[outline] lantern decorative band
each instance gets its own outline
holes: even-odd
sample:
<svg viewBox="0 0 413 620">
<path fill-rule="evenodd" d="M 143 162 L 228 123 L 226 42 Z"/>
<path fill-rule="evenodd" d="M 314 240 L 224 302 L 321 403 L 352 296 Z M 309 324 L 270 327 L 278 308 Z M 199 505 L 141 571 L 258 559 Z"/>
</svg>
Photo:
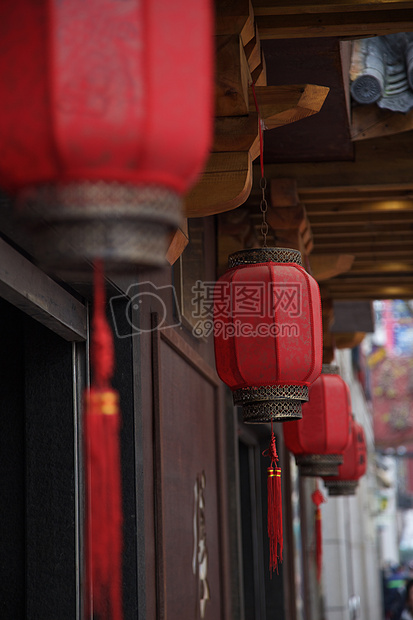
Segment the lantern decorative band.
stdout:
<svg viewBox="0 0 413 620">
<path fill-rule="evenodd" d="M 358 484 L 358 480 L 323 480 L 330 496 L 342 496 L 355 495 Z"/>
<path fill-rule="evenodd" d="M 302 415 L 301 410 L 301 401 L 308 401 L 308 387 L 296 385 L 275 385 L 271 386 L 264 386 L 243 388 L 233 391 L 233 400 L 235 405 L 241 405 L 243 409 L 244 422 L 253 423 L 267 422 L 271 419 L 281 421 L 284 419 L 288 420 L 301 419 Z"/>
<path fill-rule="evenodd" d="M 301 475 L 314 477 L 319 476 L 337 476 L 339 472 L 338 466 L 343 463 L 343 455 L 337 454 L 296 454 L 296 463 L 299 469 Z"/>
<path fill-rule="evenodd" d="M 307 386 L 293 385 L 274 385 L 270 386 L 265 386 L 241 388 L 233 392 L 234 405 L 245 405 L 243 404 L 259 401 L 268 401 L 289 399 L 303 401 L 308 401 L 309 395 L 309 389 Z"/>
<path fill-rule="evenodd" d="M 138 266 L 161 266 L 165 264 L 165 257 L 172 231 L 176 229 L 181 219 L 181 199 L 175 192 L 154 186 L 139 186 L 101 181 L 38 186 L 22 190 L 18 197 L 18 213 L 24 224 L 34 233 L 37 255 L 43 266 L 55 270 L 57 265 L 59 274 L 70 273 L 82 274 L 90 271 L 90 263 L 97 256 L 103 259 L 107 271 L 122 271 L 134 269 Z"/>
<path fill-rule="evenodd" d="M 270 262 L 277 263 L 292 263 L 302 266 L 302 261 L 301 252 L 296 250 L 285 248 L 253 248 L 236 252 L 230 255 L 228 259 L 228 267 L 230 268 L 237 267 L 242 265 L 264 263 Z"/>
<path fill-rule="evenodd" d="M 278 422 L 298 420 L 302 418 L 301 401 L 295 400 L 281 400 L 264 401 L 244 404 L 242 409 L 243 417 L 243 421 L 246 423 L 266 423 L 272 420 Z"/>
<path fill-rule="evenodd" d="M 328 374 L 339 375 L 340 377 L 340 370 L 338 366 L 334 364 L 322 364 L 322 374 Z"/>
</svg>

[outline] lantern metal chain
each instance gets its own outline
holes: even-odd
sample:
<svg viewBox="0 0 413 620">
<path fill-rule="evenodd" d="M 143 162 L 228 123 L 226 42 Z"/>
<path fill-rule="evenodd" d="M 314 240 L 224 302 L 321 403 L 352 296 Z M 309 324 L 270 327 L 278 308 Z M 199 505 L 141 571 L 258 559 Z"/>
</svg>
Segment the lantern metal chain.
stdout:
<svg viewBox="0 0 413 620">
<path fill-rule="evenodd" d="M 267 180 L 263 175 L 260 180 L 260 186 L 262 193 L 260 204 L 260 209 L 262 214 L 261 233 L 263 237 L 263 247 L 266 248 L 267 246 L 267 236 L 269 231 L 269 227 L 266 218 L 266 214 L 268 210 L 268 204 L 265 196 L 265 192 L 267 185 Z"/>
</svg>

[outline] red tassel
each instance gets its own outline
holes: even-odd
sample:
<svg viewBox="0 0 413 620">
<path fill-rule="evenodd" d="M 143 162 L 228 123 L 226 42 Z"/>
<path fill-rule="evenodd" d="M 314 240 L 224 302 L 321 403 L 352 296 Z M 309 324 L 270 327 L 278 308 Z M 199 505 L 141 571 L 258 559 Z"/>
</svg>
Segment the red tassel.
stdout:
<svg viewBox="0 0 413 620">
<path fill-rule="evenodd" d="M 105 316 L 105 301 L 102 265 L 100 261 L 95 264 L 95 298 L 91 352 L 94 384 L 85 394 L 85 455 L 86 479 L 86 618 L 96 617 L 100 620 L 122 620 L 122 524 L 120 454 L 119 441 L 120 417 L 117 392 L 111 388 L 110 381 L 113 371 L 114 362 L 113 341 L 111 332 Z"/>
<path fill-rule="evenodd" d="M 312 493 L 312 502 L 316 505 L 315 516 L 315 530 L 316 552 L 317 578 L 320 583 L 321 578 L 322 562 L 322 520 L 321 513 L 320 504 L 326 501 L 324 497 L 318 488 Z"/>
<path fill-rule="evenodd" d="M 269 566 L 271 574 L 276 570 L 278 575 L 278 561 L 282 562 L 283 540 L 282 507 L 281 478 L 281 468 L 277 467 L 278 457 L 276 449 L 275 436 L 272 428 L 271 440 L 269 448 L 262 454 L 270 457 L 271 461 L 271 465 L 267 470 L 268 475 L 267 484 L 268 503 L 267 522 L 267 528 L 269 540 L 270 562 Z"/>
</svg>

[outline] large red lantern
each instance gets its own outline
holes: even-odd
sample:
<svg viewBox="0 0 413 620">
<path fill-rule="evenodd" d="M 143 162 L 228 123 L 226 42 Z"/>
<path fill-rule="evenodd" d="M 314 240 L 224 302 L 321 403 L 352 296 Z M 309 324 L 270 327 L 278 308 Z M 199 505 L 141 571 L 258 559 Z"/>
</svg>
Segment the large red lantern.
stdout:
<svg viewBox="0 0 413 620">
<path fill-rule="evenodd" d="M 85 492 L 86 616 L 122 620 L 122 512 L 121 508 L 118 395 L 110 386 L 113 369 L 113 340 L 106 320 L 103 269 L 119 270 L 163 264 L 170 236 L 181 220 L 181 198 L 200 172 L 208 153 L 212 115 L 212 13 L 209 0 L 169 2 L 165 0 L 6 0 L 0 3 L 0 187 L 16 194 L 18 212 L 35 236 L 36 256 L 44 265 L 59 273 L 89 271 L 92 261 L 95 266 L 95 296 L 91 350 L 94 386 L 85 394 Z"/>
<path fill-rule="evenodd" d="M 339 472 L 337 476 L 333 477 L 325 477 L 324 482 L 330 496 L 349 495 L 354 495 L 357 488 L 359 479 L 366 473 L 367 463 L 367 453 L 364 430 L 362 426 L 354 421 L 352 427 L 351 439 L 343 455 L 343 463 L 339 467 Z"/>
<path fill-rule="evenodd" d="M 216 366 L 219 376 L 233 391 L 234 404 L 242 406 L 244 421 L 252 423 L 301 419 L 301 402 L 308 400 L 308 389 L 321 373 L 322 354 L 321 302 L 317 282 L 302 268 L 300 252 L 283 248 L 263 248 L 240 251 L 229 257 L 229 269 L 217 282 L 214 293 L 214 325 Z"/>
<path fill-rule="evenodd" d="M 311 385 L 309 393 L 309 401 L 302 405 L 303 419 L 298 421 L 286 422 L 283 426 L 285 444 L 294 455 L 301 474 L 309 476 L 338 475 L 338 467 L 343 461 L 343 454 L 350 440 L 351 426 L 351 402 L 349 389 L 347 385 L 339 375 L 337 366 L 324 364 L 319 378 Z"/>
<path fill-rule="evenodd" d="M 37 234 L 39 257 L 46 266 L 52 266 L 60 272 L 84 270 L 88 266 L 83 259 L 103 258 L 106 267 L 121 269 L 135 265 L 157 265 L 163 263 L 171 231 L 176 228 L 180 220 L 181 196 L 197 178 L 208 153 L 211 123 L 212 32 L 210 3 L 206 0 L 169 2 L 164 0 L 64 0 L 53 2 L 42 0 L 2 1 L 0 8 L 0 37 L 2 44 L 0 59 L 0 186 L 18 194 L 19 212 Z"/>
</svg>

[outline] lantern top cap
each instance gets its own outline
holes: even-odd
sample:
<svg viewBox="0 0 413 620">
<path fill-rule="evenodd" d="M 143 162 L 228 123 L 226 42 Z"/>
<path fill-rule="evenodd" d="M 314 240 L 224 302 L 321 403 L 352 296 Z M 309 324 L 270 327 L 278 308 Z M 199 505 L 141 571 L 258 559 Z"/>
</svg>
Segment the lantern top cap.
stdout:
<svg viewBox="0 0 413 620">
<path fill-rule="evenodd" d="M 338 366 L 334 364 L 322 364 L 322 374 L 331 374 L 340 375 L 340 371 Z"/>
<path fill-rule="evenodd" d="M 271 262 L 276 263 L 293 263 L 302 266 L 302 261 L 301 252 L 297 250 L 286 248 L 280 248 L 255 248 L 242 250 L 234 253 L 229 256 L 228 263 L 229 268 L 235 267 L 246 264 L 265 263 Z"/>
</svg>

